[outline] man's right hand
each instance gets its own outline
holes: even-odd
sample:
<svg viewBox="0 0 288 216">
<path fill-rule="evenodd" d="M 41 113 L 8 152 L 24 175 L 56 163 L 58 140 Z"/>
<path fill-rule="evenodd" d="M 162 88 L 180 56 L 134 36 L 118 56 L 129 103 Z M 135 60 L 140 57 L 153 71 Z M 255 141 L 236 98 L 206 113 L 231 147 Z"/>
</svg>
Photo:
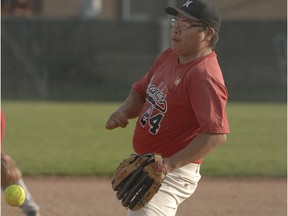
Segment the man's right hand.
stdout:
<svg viewBox="0 0 288 216">
<path fill-rule="evenodd" d="M 106 124 L 105 128 L 109 130 L 111 130 L 115 128 L 120 127 L 125 128 L 129 123 L 128 118 L 127 118 L 125 113 L 120 111 L 115 111 L 109 118 L 106 123 Z"/>
</svg>

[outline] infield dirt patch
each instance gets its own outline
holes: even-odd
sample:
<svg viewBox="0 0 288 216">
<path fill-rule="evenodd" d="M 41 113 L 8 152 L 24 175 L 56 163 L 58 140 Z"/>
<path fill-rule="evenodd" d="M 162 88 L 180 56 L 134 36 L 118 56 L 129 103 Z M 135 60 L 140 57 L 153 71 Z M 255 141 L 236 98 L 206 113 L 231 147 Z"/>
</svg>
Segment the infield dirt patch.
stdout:
<svg viewBox="0 0 288 216">
<path fill-rule="evenodd" d="M 177 216 L 287 216 L 287 182 L 285 178 L 215 178 L 202 177 L 196 192 L 190 198 L 180 205 Z M 24 180 L 29 188 L 34 198 L 41 207 L 41 216 L 125 216 L 126 211 L 115 197 L 115 195 L 111 188 L 110 179 L 95 177 L 56 177 L 24 177 Z M 2 198 L 2 216 L 19 216 L 23 215 L 20 209 L 16 207 L 9 207 Z"/>
</svg>

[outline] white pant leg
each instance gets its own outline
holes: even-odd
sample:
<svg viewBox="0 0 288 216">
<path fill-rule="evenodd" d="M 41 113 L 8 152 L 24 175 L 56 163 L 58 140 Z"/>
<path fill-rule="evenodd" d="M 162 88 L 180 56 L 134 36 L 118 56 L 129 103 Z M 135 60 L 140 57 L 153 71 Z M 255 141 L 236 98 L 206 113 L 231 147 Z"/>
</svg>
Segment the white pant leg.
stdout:
<svg viewBox="0 0 288 216">
<path fill-rule="evenodd" d="M 167 175 L 164 180 L 159 190 L 148 204 L 144 207 L 137 211 L 128 210 L 128 216 L 175 216 L 177 211 L 178 205 L 193 194 L 201 177 L 200 172 L 200 165 L 191 163 L 172 172 Z"/>
</svg>

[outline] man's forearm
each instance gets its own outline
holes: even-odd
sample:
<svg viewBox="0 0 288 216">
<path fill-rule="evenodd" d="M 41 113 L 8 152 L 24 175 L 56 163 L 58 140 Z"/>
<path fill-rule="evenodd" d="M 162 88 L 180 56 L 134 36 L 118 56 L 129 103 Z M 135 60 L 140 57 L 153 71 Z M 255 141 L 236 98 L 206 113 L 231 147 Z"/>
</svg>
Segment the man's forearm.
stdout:
<svg viewBox="0 0 288 216">
<path fill-rule="evenodd" d="M 140 95 L 133 89 L 131 89 L 128 96 L 124 102 L 119 108 L 118 111 L 124 112 L 128 119 L 137 118 L 142 108 L 144 102 Z"/>
<path fill-rule="evenodd" d="M 123 128 L 127 126 L 129 122 L 128 123 L 128 119 L 137 118 L 142 108 L 144 102 L 140 95 L 134 90 L 132 88 L 128 96 L 124 102 L 109 118 L 106 123 L 106 129 L 110 130 L 118 127 L 122 127 Z"/>
<path fill-rule="evenodd" d="M 193 162 L 203 158 L 215 149 L 226 141 L 226 135 L 224 134 L 199 134 L 190 144 L 180 151 L 170 157 L 165 159 L 168 173 L 169 172 Z"/>
</svg>

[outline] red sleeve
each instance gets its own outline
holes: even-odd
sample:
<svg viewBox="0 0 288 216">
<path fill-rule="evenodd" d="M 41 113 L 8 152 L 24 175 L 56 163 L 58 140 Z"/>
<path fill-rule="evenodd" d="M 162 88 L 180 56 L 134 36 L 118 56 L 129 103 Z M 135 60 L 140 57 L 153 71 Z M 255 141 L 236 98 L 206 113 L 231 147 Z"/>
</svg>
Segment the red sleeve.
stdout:
<svg viewBox="0 0 288 216">
<path fill-rule="evenodd" d="M 222 84 L 211 78 L 210 80 L 206 80 L 199 83 L 198 84 L 193 91 L 191 98 L 191 105 L 197 117 L 198 122 L 200 126 L 200 132 L 205 133 L 230 133 L 228 121 L 226 113 L 226 106 L 228 95 L 226 87 L 222 85 Z"/>
<path fill-rule="evenodd" d="M 173 55 L 173 51 L 169 48 L 170 49 L 165 50 L 156 60 L 150 68 L 148 72 L 140 79 L 133 84 L 132 87 L 134 90 L 138 92 L 143 99 L 143 101 L 146 97 L 146 91 L 149 84 L 158 67 L 162 64 L 164 59 L 169 55 Z"/>
</svg>

